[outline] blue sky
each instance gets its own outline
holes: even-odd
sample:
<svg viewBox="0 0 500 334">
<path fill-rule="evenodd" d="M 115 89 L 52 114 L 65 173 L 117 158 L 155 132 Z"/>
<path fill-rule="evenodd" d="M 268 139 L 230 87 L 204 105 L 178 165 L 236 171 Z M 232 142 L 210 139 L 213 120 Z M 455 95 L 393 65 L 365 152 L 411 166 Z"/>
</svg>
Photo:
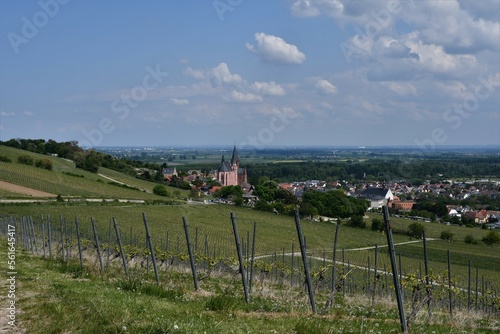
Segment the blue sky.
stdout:
<svg viewBox="0 0 500 334">
<path fill-rule="evenodd" d="M 0 141 L 15 138 L 50 138 L 58 141 L 77 140 L 84 146 L 153 145 L 235 145 L 248 147 L 327 145 L 336 146 L 411 145 L 428 151 L 440 145 L 500 145 L 500 0 L 448 0 L 444 1 L 388 0 L 309 0 L 105 1 L 59 0 L 20 1 L 0 1 Z"/>
</svg>

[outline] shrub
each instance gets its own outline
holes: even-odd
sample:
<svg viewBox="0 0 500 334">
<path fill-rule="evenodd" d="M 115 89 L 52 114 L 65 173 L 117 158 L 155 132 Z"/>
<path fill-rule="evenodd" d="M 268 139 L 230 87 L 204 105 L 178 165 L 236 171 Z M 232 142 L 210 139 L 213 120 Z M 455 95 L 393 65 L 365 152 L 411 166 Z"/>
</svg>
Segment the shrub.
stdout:
<svg viewBox="0 0 500 334">
<path fill-rule="evenodd" d="M 497 232 L 490 230 L 482 240 L 485 244 L 489 246 L 494 246 L 492 245 L 500 242 L 500 234 Z"/>
<path fill-rule="evenodd" d="M 352 216 L 348 223 L 348 226 L 361 228 L 365 228 L 366 227 L 366 223 L 363 218 L 362 216 Z"/>
<path fill-rule="evenodd" d="M 371 229 L 371 230 L 376 231 L 380 231 L 384 230 L 384 223 L 381 219 L 375 218 L 372 220 Z"/>
<path fill-rule="evenodd" d="M 35 162 L 35 166 L 41 168 L 47 169 L 48 170 L 52 170 L 53 166 L 51 161 L 49 159 L 45 158 L 41 159 L 40 159 Z"/>
<path fill-rule="evenodd" d="M 3 162 L 12 162 L 12 160 L 6 156 L 2 156 L 4 155 L 0 156 L 0 161 Z"/>
<path fill-rule="evenodd" d="M 442 231 L 440 237 L 440 239 L 448 241 L 452 241 L 453 239 L 454 234 L 449 231 Z"/>
<path fill-rule="evenodd" d="M 27 155 L 22 155 L 18 157 L 17 162 L 20 163 L 32 166 L 34 163 L 34 162 L 33 158 Z"/>
<path fill-rule="evenodd" d="M 413 223 L 408 226 L 408 230 L 407 233 L 412 237 L 421 238 L 425 230 L 425 228 L 422 224 L 418 223 Z"/>
<path fill-rule="evenodd" d="M 468 244 L 477 244 L 478 242 L 472 235 L 468 235 L 464 237 L 464 242 Z"/>
<path fill-rule="evenodd" d="M 157 184 L 153 189 L 153 193 L 160 196 L 164 196 L 166 197 L 170 195 L 165 186 L 163 185 Z"/>
</svg>

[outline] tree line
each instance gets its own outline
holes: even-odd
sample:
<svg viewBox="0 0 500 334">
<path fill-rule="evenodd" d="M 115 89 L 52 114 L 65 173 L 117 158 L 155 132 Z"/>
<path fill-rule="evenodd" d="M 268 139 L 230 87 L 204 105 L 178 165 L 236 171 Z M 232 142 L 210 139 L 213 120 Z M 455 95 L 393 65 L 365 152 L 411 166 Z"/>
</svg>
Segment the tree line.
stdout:
<svg viewBox="0 0 500 334">
<path fill-rule="evenodd" d="M 491 177 L 500 175 L 500 157 L 493 156 L 487 157 L 476 156 L 476 157 L 463 156 L 463 157 L 436 159 L 370 159 L 363 161 L 315 162 L 316 161 L 257 164 L 247 165 L 248 175 L 251 181 L 257 180 L 263 176 L 284 181 L 301 181 L 310 179 L 327 180 L 333 177 L 343 180 L 386 180 L 403 179 L 411 181 L 416 185 L 422 184 L 425 179 L 438 180 L 442 176 L 448 178 L 456 178 Z"/>
</svg>

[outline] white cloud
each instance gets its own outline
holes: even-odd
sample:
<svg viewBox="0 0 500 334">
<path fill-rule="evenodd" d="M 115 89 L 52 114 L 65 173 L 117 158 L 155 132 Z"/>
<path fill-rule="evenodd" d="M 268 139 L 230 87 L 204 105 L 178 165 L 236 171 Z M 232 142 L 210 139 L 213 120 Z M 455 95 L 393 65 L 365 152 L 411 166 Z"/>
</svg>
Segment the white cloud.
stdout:
<svg viewBox="0 0 500 334">
<path fill-rule="evenodd" d="M 238 91 L 234 90 L 232 91 L 231 91 L 230 95 L 225 97 L 225 100 L 230 102 L 245 103 L 254 103 L 261 102 L 263 98 L 259 96 L 251 93 L 245 93 Z"/>
<path fill-rule="evenodd" d="M 463 54 L 455 55 L 447 54 L 442 46 L 433 44 L 424 44 L 420 41 L 409 41 L 405 44 L 410 48 L 412 53 L 418 55 L 418 62 L 424 69 L 440 73 L 454 72 L 460 70 L 471 68 L 476 64 L 476 58 L 472 55 Z"/>
<path fill-rule="evenodd" d="M 26 110 L 23 114 L 26 116 L 34 116 L 35 114 L 35 113 L 27 111 Z"/>
<path fill-rule="evenodd" d="M 254 36 L 257 43 L 256 45 L 246 43 L 246 48 L 268 62 L 274 62 L 292 64 L 302 64 L 306 59 L 305 54 L 299 51 L 299 49 L 294 45 L 286 43 L 282 38 L 272 35 L 267 35 L 264 33 L 256 33 Z"/>
<path fill-rule="evenodd" d="M 382 84 L 397 94 L 401 96 L 406 96 L 408 95 L 417 96 L 417 90 L 415 86 L 411 83 L 407 82 L 383 82 Z"/>
<path fill-rule="evenodd" d="M 183 72 L 184 75 L 192 77 L 199 80 L 204 79 L 206 77 L 204 72 L 200 70 L 195 70 L 190 67 L 187 67 Z"/>
<path fill-rule="evenodd" d="M 315 87 L 320 93 L 325 94 L 333 94 L 337 93 L 337 87 L 335 86 L 327 80 L 323 79 L 317 79 L 314 85 Z"/>
<path fill-rule="evenodd" d="M 257 82 L 257 81 L 252 84 L 252 88 L 259 93 L 266 94 L 264 95 L 278 96 L 285 95 L 285 91 L 283 87 L 275 82 L 274 81 L 266 82 Z"/>
<path fill-rule="evenodd" d="M 344 5 L 340 1 L 334 0 L 298 0 L 293 3 L 291 7 L 292 13 L 294 16 L 309 17 L 317 16 L 323 13 L 330 16 L 334 16 L 340 14 L 344 8 Z"/>
<path fill-rule="evenodd" d="M 12 116 L 16 115 L 14 113 L 10 112 L 8 112 L 0 111 L 0 116 L 5 117 Z"/>
<path fill-rule="evenodd" d="M 192 77 L 199 80 L 207 79 L 211 82 L 213 86 L 218 86 L 224 84 L 238 84 L 243 81 L 240 75 L 231 73 L 227 64 L 225 63 L 221 63 L 215 67 L 204 70 L 195 70 L 190 67 L 186 68 L 183 72 L 184 75 Z"/>
<path fill-rule="evenodd" d="M 170 100 L 172 104 L 179 105 L 185 105 L 189 104 L 189 100 L 187 99 L 181 99 L 175 98 L 171 98 Z"/>
<path fill-rule="evenodd" d="M 228 67 L 226 63 L 221 63 L 216 67 L 211 69 L 210 73 L 212 78 L 218 83 L 221 84 L 221 83 L 228 84 L 240 83 L 242 81 L 241 77 L 237 74 L 233 74 L 230 72 Z"/>
</svg>

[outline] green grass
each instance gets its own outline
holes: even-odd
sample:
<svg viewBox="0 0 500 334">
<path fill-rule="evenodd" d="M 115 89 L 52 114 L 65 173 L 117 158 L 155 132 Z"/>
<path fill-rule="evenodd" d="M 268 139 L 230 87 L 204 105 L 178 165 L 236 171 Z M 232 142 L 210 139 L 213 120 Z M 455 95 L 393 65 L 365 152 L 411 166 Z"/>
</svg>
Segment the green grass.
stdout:
<svg viewBox="0 0 500 334">
<path fill-rule="evenodd" d="M 246 246 L 248 236 L 252 238 L 254 221 L 257 225 L 256 255 L 271 255 L 275 253 L 279 256 L 284 251 L 291 252 L 293 242 L 295 252 L 300 251 L 293 217 L 278 215 L 227 205 L 126 205 L 114 203 L 106 204 L 67 204 L 55 203 L 33 205 L 1 205 L 2 214 L 17 216 L 31 216 L 39 223 L 40 217 L 50 215 L 55 226 L 59 226 L 59 215 L 64 216 L 71 225 L 74 221 L 74 217 L 78 217 L 83 233 L 92 238 L 90 218 L 94 217 L 100 233 L 100 240 L 106 240 L 110 218 L 116 217 L 125 243 L 129 243 L 132 236 L 140 241 L 145 240 L 145 231 L 141 213 L 146 213 L 153 240 L 158 247 L 167 245 L 167 234 L 170 248 L 176 249 L 178 242 L 182 253 L 187 251 L 181 217 L 186 217 L 189 224 L 192 243 L 196 243 L 196 231 L 198 231 L 198 249 L 203 251 L 206 237 L 212 253 L 214 245 L 219 256 L 236 257 L 230 217 L 230 213 L 235 212 L 240 236 Z M 500 270 L 499 263 L 499 246 L 488 247 L 481 242 L 476 245 L 467 244 L 460 239 L 450 242 L 439 240 L 428 241 L 428 252 L 431 272 L 441 274 L 447 270 L 447 250 L 450 248 L 454 274 L 463 277 L 467 274 L 469 259 L 474 270 L 478 267 L 480 275 L 484 275 L 487 280 L 496 281 Z M 374 260 L 374 249 L 353 251 L 348 249 L 387 244 L 386 235 L 367 229 L 351 228 L 343 224 L 340 228 L 338 243 L 337 260 L 341 260 L 342 249 L 346 249 L 344 257 L 353 264 L 366 266 L 370 255 L 372 267 Z M 302 228 L 307 242 L 309 254 L 321 258 L 331 259 L 336 225 L 330 223 L 302 220 Z M 402 256 L 404 273 L 415 273 L 421 268 L 423 261 L 423 242 L 396 246 L 396 253 Z M 439 229 L 463 230 L 480 240 L 486 231 L 476 228 L 455 227 L 428 223 L 432 227 L 431 236 L 439 236 Z M 379 268 L 390 267 L 387 255 L 387 248 L 380 248 L 379 257 Z M 404 234 L 394 234 L 394 241 L 398 243 L 415 240 Z"/>
<path fill-rule="evenodd" d="M 266 289 L 254 292 L 249 305 L 244 302 L 239 282 L 230 276 L 210 278 L 203 281 L 202 289 L 198 292 L 193 291 L 190 275 L 184 272 L 160 271 L 160 286 L 156 286 L 151 273 L 132 284 L 119 275 L 112 272 L 101 277 L 92 264 L 86 263 L 86 269 L 81 270 L 76 262 L 63 263 L 55 260 L 42 260 L 18 249 L 17 256 L 16 307 L 19 312 L 16 318 L 18 328 L 27 329 L 29 333 L 216 333 L 274 333 L 398 333 L 399 325 L 394 302 L 380 300 L 372 313 L 368 317 L 368 299 L 337 296 L 336 306 L 323 315 L 312 315 L 305 294 L 301 288 Z M 499 324 L 496 318 L 468 317 L 459 313 L 453 318 L 435 311 L 433 321 L 429 323 L 424 316 L 418 317 L 412 328 L 412 333 L 495 333 Z M 1 246 L 0 255 L 6 259 L 6 247 Z M 322 305 L 324 298 L 319 296 L 317 305 Z M 2 245 L 7 244 L 2 237 Z"/>
</svg>

